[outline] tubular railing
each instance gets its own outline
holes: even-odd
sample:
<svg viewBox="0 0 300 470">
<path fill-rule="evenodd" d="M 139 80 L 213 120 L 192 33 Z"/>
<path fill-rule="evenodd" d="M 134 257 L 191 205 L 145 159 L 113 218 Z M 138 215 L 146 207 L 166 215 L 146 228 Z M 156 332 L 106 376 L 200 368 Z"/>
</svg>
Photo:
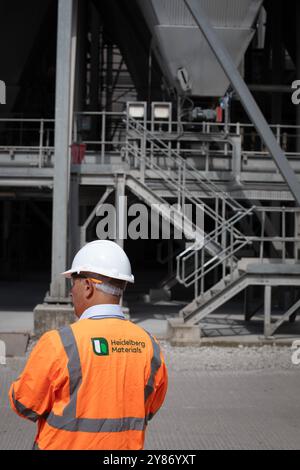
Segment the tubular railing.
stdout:
<svg viewBox="0 0 300 470">
<path fill-rule="evenodd" d="M 141 146 L 146 158 L 147 148 L 147 143 L 151 143 L 151 164 L 154 164 L 153 154 L 155 151 L 162 154 L 167 159 L 171 159 L 170 164 L 170 168 L 177 164 L 176 170 L 179 170 L 180 176 L 183 169 L 184 182 L 189 176 L 192 180 L 196 180 L 201 185 L 201 189 L 209 195 L 213 195 L 217 194 L 220 199 L 225 201 L 228 206 L 233 210 L 238 210 L 245 211 L 244 207 L 240 204 L 228 194 L 218 188 L 218 186 L 211 181 L 204 175 L 198 171 L 192 163 L 188 162 L 175 150 L 171 148 L 154 133 L 148 130 L 138 121 L 127 116 L 127 138 L 130 130 L 135 132 L 137 136 L 141 139 Z M 141 165 L 141 171 L 143 170 L 143 166 Z M 144 178 L 143 173 L 140 177 Z M 161 166 L 155 165 L 159 168 Z"/>
<path fill-rule="evenodd" d="M 199 250 L 188 248 L 177 256 L 177 279 L 186 287 L 194 286 L 195 298 L 201 295 L 205 292 L 205 276 L 222 263 L 227 262 L 229 267 L 229 273 L 232 277 L 233 272 L 237 265 L 233 256 L 247 244 L 258 244 L 259 258 L 261 263 L 271 257 L 270 245 L 277 245 L 281 248 L 275 250 L 277 253 L 277 259 L 286 262 L 290 260 L 297 262 L 299 258 L 300 242 L 300 233 L 298 220 L 300 216 L 300 208 L 294 207 L 258 207 L 253 206 L 243 216 L 256 214 L 260 221 L 260 235 L 255 236 L 249 235 L 246 240 L 235 238 L 231 235 L 230 244 L 221 251 L 218 255 L 206 261 L 204 257 L 205 247 L 214 236 L 213 231 L 205 237 L 204 244 Z M 277 230 L 278 234 L 267 235 L 267 214 L 276 214 L 277 220 Z M 237 223 L 238 219 L 236 218 L 232 223 Z M 188 266 L 193 268 L 188 272 Z M 272 230 L 274 230 L 274 224 L 272 224 Z"/>
<path fill-rule="evenodd" d="M 105 155 L 114 151 L 118 151 L 125 145 L 126 139 L 125 132 L 127 132 L 123 123 L 124 119 L 124 113 L 118 112 L 113 112 L 101 111 L 99 112 L 87 112 L 75 113 L 74 117 L 73 136 L 73 142 L 86 144 L 88 150 L 100 152 L 101 160 L 101 164 L 104 164 Z"/>
<path fill-rule="evenodd" d="M 38 166 L 43 167 L 43 156 L 48 152 L 54 149 L 54 119 L 45 119 L 5 118 L 0 118 L 0 150 L 5 150 L 10 152 L 23 151 L 29 151 L 38 154 Z"/>
<path fill-rule="evenodd" d="M 155 172 L 178 192 L 178 200 L 189 200 L 195 204 L 201 204 L 205 213 L 216 222 L 216 228 L 204 237 L 204 243 L 200 248 L 197 242 L 177 256 L 177 280 L 187 287 L 193 284 L 195 289 L 195 297 L 198 296 L 198 285 L 201 280 L 201 293 L 203 293 L 205 275 L 222 263 L 225 270 L 225 262 L 231 266 L 231 273 L 236 264 L 235 255 L 242 247 L 249 243 L 248 237 L 236 229 L 236 224 L 252 212 L 253 208 L 247 210 L 227 194 L 223 192 L 198 172 L 192 164 L 187 162 L 175 151 L 162 141 L 154 134 L 146 129 L 143 125 L 135 120 L 128 118 L 127 122 L 128 132 L 128 138 L 126 150 L 126 156 L 129 161 L 131 157 L 140 170 L 140 177 L 143 182 L 147 176 L 147 168 Z M 212 197 L 219 197 L 234 213 L 229 219 L 221 216 L 206 204 L 199 196 L 195 197 L 186 187 L 188 177 L 199 185 L 200 189 Z M 170 167 L 178 177 L 174 177 L 171 171 L 165 172 L 153 157 L 153 152 L 158 152 L 164 156 L 165 160 L 171 159 Z M 204 262 L 204 253 L 212 242 L 217 248 L 215 255 L 208 262 Z M 191 272 L 187 273 L 187 267 L 191 263 L 193 267 Z M 201 257 L 201 264 L 199 267 L 199 252 Z M 134 140 L 134 145 L 129 141 Z M 218 238 L 222 238 L 219 244 Z"/>
<path fill-rule="evenodd" d="M 244 157 L 258 158 L 263 157 L 272 159 L 252 124 L 248 123 L 231 123 L 227 124 L 212 122 L 181 122 L 175 121 L 168 123 L 166 133 L 166 124 L 159 122 L 145 121 L 145 128 L 155 135 L 159 135 L 169 148 L 175 145 L 178 153 L 186 158 L 196 159 L 201 155 L 201 163 L 205 172 L 216 167 L 219 169 L 218 157 L 222 157 L 222 171 L 234 171 L 229 162 L 234 158 L 230 143 L 226 139 L 230 136 L 237 136 L 241 139 L 242 147 L 241 152 Z M 85 143 L 88 152 L 100 154 L 100 164 L 104 163 L 105 155 L 119 151 L 126 143 L 126 125 L 123 120 L 127 113 L 99 111 L 101 112 L 83 112 L 74 114 L 73 137 L 73 143 Z M 2 151 L 20 150 L 29 151 L 41 155 L 41 166 L 43 162 L 42 157 L 46 152 L 53 151 L 54 143 L 54 119 L 29 119 L 17 117 L 19 118 L 0 118 L 0 147 Z M 272 130 L 278 142 L 289 158 L 299 158 L 300 152 L 300 126 L 284 125 L 270 125 Z M 202 135 L 203 140 L 199 141 L 198 135 Z M 212 156 L 217 159 L 212 162 Z M 243 171 L 247 172 L 247 167 Z"/>
<path fill-rule="evenodd" d="M 259 236 L 250 236 L 248 237 L 252 244 L 256 243 L 258 246 L 259 258 L 262 263 L 266 258 L 270 257 L 270 245 L 274 247 L 277 254 L 284 263 L 288 259 L 298 260 L 299 256 L 300 242 L 300 228 L 299 224 L 300 220 L 300 208 L 296 207 L 262 207 L 255 207 L 255 213 L 259 216 L 261 227 Z M 275 216 L 276 214 L 278 230 L 278 234 L 267 235 L 267 214 Z"/>
<path fill-rule="evenodd" d="M 173 190 L 175 194 L 184 192 L 184 200 L 188 200 L 196 206 L 200 206 L 204 213 L 212 219 L 216 225 L 227 227 L 226 219 L 221 216 L 205 203 L 199 196 L 195 196 L 174 176 L 171 173 L 163 171 L 160 167 L 137 147 L 127 142 L 126 152 L 127 150 L 127 159 L 131 156 L 136 160 L 144 163 L 145 167 L 143 172 L 144 178 L 146 174 L 145 170 L 146 168 L 151 169 L 151 171 L 161 177 L 166 183 Z M 233 229 L 235 236 L 243 238 L 245 236 L 240 232 L 234 228 Z M 200 229 L 191 221 L 190 221 L 193 227 L 194 232 Z M 178 212 L 182 217 L 183 212 L 180 210 Z M 246 212 L 243 209 L 244 212 L 238 211 L 237 214 Z M 217 244 L 219 249 L 221 249 L 221 246 Z"/>
<path fill-rule="evenodd" d="M 235 214 L 232 218 L 226 221 L 223 226 L 219 227 L 211 232 L 206 236 L 202 247 L 198 248 L 195 246 L 189 247 L 177 256 L 177 280 L 186 287 L 194 286 L 194 290 L 195 298 L 204 293 L 204 280 L 206 275 L 223 263 L 223 268 L 225 268 L 225 262 L 229 269 L 230 276 L 237 265 L 235 256 L 238 251 L 251 242 L 250 237 L 238 237 L 234 235 L 233 226 L 239 222 L 248 215 L 253 215 L 254 206 L 242 213 Z M 229 233 L 229 240 L 224 240 L 224 245 L 218 255 L 213 257 L 206 261 L 204 256 L 208 244 L 218 236 L 224 234 L 227 239 Z M 192 266 L 192 270 L 188 272 L 188 266 Z M 226 274 L 223 271 L 223 276 Z M 200 283 L 200 291 L 199 288 L 199 281 Z M 200 266 L 199 264 L 200 257 Z"/>
</svg>

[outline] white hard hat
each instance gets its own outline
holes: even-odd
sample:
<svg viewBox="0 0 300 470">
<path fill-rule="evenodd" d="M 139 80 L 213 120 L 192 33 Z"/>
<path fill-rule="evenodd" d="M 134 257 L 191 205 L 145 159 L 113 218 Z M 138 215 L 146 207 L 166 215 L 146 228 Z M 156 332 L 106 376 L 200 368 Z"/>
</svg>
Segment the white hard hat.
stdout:
<svg viewBox="0 0 300 470">
<path fill-rule="evenodd" d="M 124 250 L 115 242 L 107 240 L 98 240 L 89 243 L 79 250 L 74 258 L 71 269 L 62 273 L 65 277 L 70 278 L 73 273 L 88 272 L 94 273 L 129 282 L 134 284 L 134 276 L 132 275 L 130 262 Z"/>
</svg>

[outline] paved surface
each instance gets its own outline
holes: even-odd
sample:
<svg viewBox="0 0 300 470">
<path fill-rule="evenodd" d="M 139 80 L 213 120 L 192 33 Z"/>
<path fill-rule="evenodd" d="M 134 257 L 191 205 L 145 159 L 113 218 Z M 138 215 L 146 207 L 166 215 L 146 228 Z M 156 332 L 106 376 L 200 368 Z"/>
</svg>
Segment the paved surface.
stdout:
<svg viewBox="0 0 300 470">
<path fill-rule="evenodd" d="M 287 347 L 274 347 L 270 346 L 229 348 L 212 347 L 190 348 L 173 348 L 167 343 L 162 343 L 169 371 L 169 389 L 165 405 L 149 425 L 146 442 L 147 449 L 276 449 L 300 449 L 300 365 L 293 365 L 291 361 L 291 350 Z M 0 449 L 30 449 L 34 438 L 35 425 L 19 418 L 10 411 L 7 398 L 7 391 L 10 383 L 19 373 L 25 362 L 24 358 L 8 359 L 7 366 L 0 366 Z"/>
<path fill-rule="evenodd" d="M 34 326 L 34 317 L 32 311 L 10 311 L 0 310 L 0 332 L 29 332 L 29 333 L 33 332 Z"/>
</svg>

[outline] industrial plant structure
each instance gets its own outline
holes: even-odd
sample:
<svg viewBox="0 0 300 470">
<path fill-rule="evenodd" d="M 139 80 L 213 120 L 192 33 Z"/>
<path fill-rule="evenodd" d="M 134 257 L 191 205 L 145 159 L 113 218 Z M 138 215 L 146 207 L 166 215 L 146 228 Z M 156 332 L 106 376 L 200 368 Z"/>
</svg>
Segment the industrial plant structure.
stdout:
<svg viewBox="0 0 300 470">
<path fill-rule="evenodd" d="M 49 278 L 49 289 L 35 311 L 36 334 L 69 321 L 72 309 L 65 279 L 59 275 L 67 268 L 75 252 L 86 242 L 97 238 L 97 229 L 107 203 L 116 207 L 114 229 L 108 235 L 124 247 L 132 263 L 137 285 L 128 289 L 128 295 L 181 301 L 184 305 L 170 323 L 170 331 L 179 340 L 195 333 L 204 318 L 238 296 L 247 322 L 263 303 L 264 336 L 271 337 L 285 321 L 294 321 L 299 307 L 300 265 L 300 107 L 297 103 L 297 81 L 300 77 L 300 33 L 296 23 L 299 6 L 296 0 L 141 0 L 29 0 L 25 2 L 3 0 L 0 20 L 2 100 L 0 106 L 0 136 L 1 278 L 12 280 Z M 149 231 L 146 237 L 129 237 L 127 228 L 136 215 L 129 208 L 138 203 L 149 208 Z M 272 304 L 280 307 L 281 315 L 272 322 Z M 157 227 L 150 218 L 153 207 L 157 216 Z M 202 213 L 201 224 L 196 219 L 197 209 Z"/>
</svg>

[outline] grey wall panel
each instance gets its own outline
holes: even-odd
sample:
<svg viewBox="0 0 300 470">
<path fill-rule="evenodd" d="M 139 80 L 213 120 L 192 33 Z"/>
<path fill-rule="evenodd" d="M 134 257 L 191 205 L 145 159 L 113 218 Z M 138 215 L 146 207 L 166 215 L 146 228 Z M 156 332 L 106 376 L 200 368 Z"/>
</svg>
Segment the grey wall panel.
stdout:
<svg viewBox="0 0 300 470">
<path fill-rule="evenodd" d="M 206 12 L 213 26 L 222 27 L 241 27 L 250 28 L 257 13 L 262 3 L 262 0 L 199 0 Z M 149 21 L 156 21 L 162 25 L 171 25 L 194 26 L 195 22 L 182 0 L 140 0 L 140 4 L 145 11 Z M 155 14 L 151 19 L 149 5 L 152 4 L 152 10 Z"/>
<path fill-rule="evenodd" d="M 155 29 L 155 38 L 160 50 L 161 56 L 160 62 L 164 67 L 164 71 L 168 78 L 173 82 L 180 92 L 179 82 L 177 80 L 177 70 L 181 67 L 186 67 L 192 87 L 192 95 L 211 96 L 222 96 L 230 83 L 216 60 L 210 48 L 197 27 L 185 27 L 157 26 Z M 230 52 L 238 67 L 253 35 L 253 31 L 248 29 L 234 30 L 227 28 L 218 28 L 217 31 L 224 44 Z"/>
<path fill-rule="evenodd" d="M 221 96 L 226 92 L 229 82 L 215 58 L 187 8 L 183 0 L 138 0 L 143 13 L 153 37 L 153 43 L 155 55 L 170 86 L 176 87 L 179 93 L 182 92 L 177 79 L 177 70 L 183 66 L 187 69 L 192 86 L 191 94 L 205 96 Z M 206 12 L 212 24 L 220 36 L 227 48 L 236 65 L 239 66 L 253 35 L 252 25 L 262 4 L 262 0 L 198 0 Z"/>
</svg>

